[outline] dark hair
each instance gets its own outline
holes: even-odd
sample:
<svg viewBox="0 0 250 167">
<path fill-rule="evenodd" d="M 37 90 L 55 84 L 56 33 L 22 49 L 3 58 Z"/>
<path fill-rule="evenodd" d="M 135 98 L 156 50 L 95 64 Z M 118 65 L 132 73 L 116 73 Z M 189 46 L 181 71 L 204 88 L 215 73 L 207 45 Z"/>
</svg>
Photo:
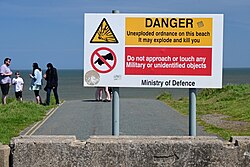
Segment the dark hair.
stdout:
<svg viewBox="0 0 250 167">
<path fill-rule="evenodd" d="M 17 71 L 16 70 L 15 75 L 20 75 L 20 73 L 21 72 Z"/>
<path fill-rule="evenodd" d="M 11 61 L 11 59 L 9 58 L 5 58 L 4 61 L 5 64 L 7 61 Z"/>
<path fill-rule="evenodd" d="M 32 74 L 34 77 L 34 72 L 37 68 L 40 72 L 41 70 L 41 68 L 39 68 L 38 63 L 33 63 L 33 69 Z"/>
<path fill-rule="evenodd" d="M 52 68 L 53 68 L 53 67 L 52 63 L 48 63 L 47 65 L 48 69 L 49 67 Z"/>
</svg>

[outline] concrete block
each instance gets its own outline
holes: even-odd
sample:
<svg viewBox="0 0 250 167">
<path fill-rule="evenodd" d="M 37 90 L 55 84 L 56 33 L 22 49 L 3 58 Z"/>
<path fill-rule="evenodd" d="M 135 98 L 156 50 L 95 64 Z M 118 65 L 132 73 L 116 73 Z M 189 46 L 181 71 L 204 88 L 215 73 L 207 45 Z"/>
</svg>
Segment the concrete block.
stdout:
<svg viewBox="0 0 250 167">
<path fill-rule="evenodd" d="M 0 167 L 9 167 L 9 161 L 10 151 L 10 147 L 8 145 L 4 145 L 0 144 Z"/>
<path fill-rule="evenodd" d="M 175 167 L 204 166 L 223 167 L 248 166 L 250 163 L 250 141 L 246 138 L 234 137 L 235 140 L 240 141 L 244 141 L 243 144 L 235 145 L 235 142 L 222 141 L 216 137 L 202 136 L 195 137 L 183 136 L 115 136 L 93 136 L 89 139 L 85 141 L 79 141 L 73 136 L 22 136 L 13 139 L 11 143 L 16 147 L 13 156 L 13 165 L 16 167 L 30 166 L 37 167 L 43 166 L 44 167 L 65 167 L 69 166 L 82 167 L 100 167 L 104 166 L 113 167 L 162 167 L 168 166 Z"/>
</svg>

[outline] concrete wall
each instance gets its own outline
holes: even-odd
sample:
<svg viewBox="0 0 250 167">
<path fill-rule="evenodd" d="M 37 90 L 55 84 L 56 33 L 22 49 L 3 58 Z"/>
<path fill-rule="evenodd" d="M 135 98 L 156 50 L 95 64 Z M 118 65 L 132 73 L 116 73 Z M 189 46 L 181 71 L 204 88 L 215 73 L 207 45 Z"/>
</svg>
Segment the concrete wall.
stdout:
<svg viewBox="0 0 250 167">
<path fill-rule="evenodd" d="M 10 150 L 9 146 L 5 145 L 2 145 L 0 142 L 0 167 L 9 167 L 9 162 Z"/>
<path fill-rule="evenodd" d="M 65 167 L 69 166 L 84 167 L 140 167 L 163 167 L 170 166 L 177 167 L 194 166 L 203 167 L 201 166 L 222 167 L 249 166 L 250 162 L 250 137 L 233 137 L 230 142 L 226 142 L 214 137 L 175 137 L 123 136 L 116 137 L 112 136 L 93 136 L 86 141 L 77 141 L 74 136 L 33 136 L 29 137 L 21 136 L 13 139 L 11 143 L 14 145 L 13 162 L 13 167 L 39 167 Z"/>
</svg>

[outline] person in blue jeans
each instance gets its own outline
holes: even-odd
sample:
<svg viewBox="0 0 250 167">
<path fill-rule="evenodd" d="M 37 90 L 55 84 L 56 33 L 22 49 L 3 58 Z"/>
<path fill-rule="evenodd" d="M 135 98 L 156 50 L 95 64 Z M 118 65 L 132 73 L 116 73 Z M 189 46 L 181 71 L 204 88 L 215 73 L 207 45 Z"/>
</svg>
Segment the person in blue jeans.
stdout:
<svg viewBox="0 0 250 167">
<path fill-rule="evenodd" d="M 45 75 L 44 73 L 44 78 L 47 82 L 47 83 L 44 89 L 47 93 L 46 101 L 46 105 L 49 105 L 50 103 L 50 98 L 51 90 L 53 90 L 54 95 L 56 102 L 57 106 L 59 103 L 59 98 L 57 90 L 58 84 L 58 80 L 57 69 L 50 63 L 47 64 L 47 69 Z"/>
</svg>

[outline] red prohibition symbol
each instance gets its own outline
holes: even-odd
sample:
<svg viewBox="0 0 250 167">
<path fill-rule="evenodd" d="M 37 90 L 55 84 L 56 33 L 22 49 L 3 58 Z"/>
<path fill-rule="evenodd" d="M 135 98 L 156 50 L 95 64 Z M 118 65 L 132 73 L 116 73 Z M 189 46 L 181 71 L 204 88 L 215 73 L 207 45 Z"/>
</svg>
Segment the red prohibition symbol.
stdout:
<svg viewBox="0 0 250 167">
<path fill-rule="evenodd" d="M 116 61 L 117 61 L 115 53 L 109 48 L 105 47 L 102 47 L 97 49 L 92 53 L 91 58 L 91 64 L 92 66 L 97 72 L 102 73 L 107 73 L 113 70 L 116 65 Z M 98 59 L 93 59 L 96 58 Z"/>
</svg>

